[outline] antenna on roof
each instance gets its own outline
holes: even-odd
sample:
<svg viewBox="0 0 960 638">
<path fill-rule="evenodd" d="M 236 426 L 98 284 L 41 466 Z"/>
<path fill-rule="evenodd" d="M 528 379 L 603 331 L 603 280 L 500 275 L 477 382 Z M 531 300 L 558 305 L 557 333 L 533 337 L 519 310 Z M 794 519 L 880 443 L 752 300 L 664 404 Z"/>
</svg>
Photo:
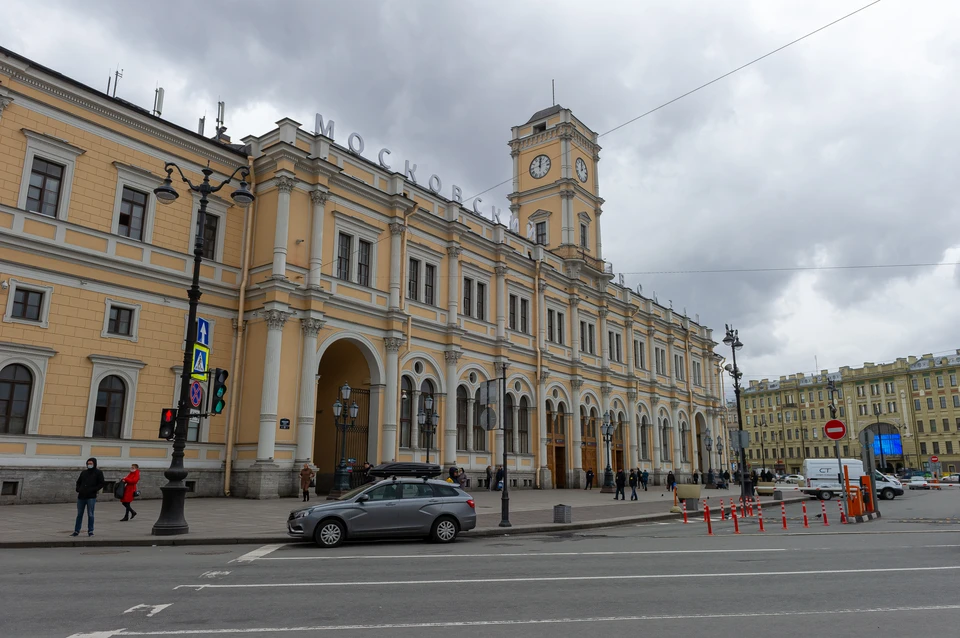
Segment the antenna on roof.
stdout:
<svg viewBox="0 0 960 638">
<path fill-rule="evenodd" d="M 218 101 L 218 106 L 217 125 L 215 137 L 218 141 L 224 141 L 229 142 L 229 138 L 224 134 L 227 129 L 225 125 L 225 101 Z"/>
<path fill-rule="evenodd" d="M 162 87 L 158 87 L 155 91 L 155 100 L 153 110 L 153 115 L 157 116 L 157 117 L 161 116 L 163 106 L 164 90 Z"/>
<path fill-rule="evenodd" d="M 639 296 L 642 296 L 642 285 L 640 284 L 638 284 L 636 289 Z"/>
<path fill-rule="evenodd" d="M 625 282 L 623 273 L 619 273 L 618 276 L 619 285 L 624 288 Z"/>
<path fill-rule="evenodd" d="M 118 68 L 114 73 L 113 92 L 113 97 L 116 97 L 116 93 L 118 84 L 119 83 L 119 79 L 123 77 L 123 69 Z M 109 91 L 109 85 L 108 87 L 108 93 Z"/>
<path fill-rule="evenodd" d="M 199 117 L 198 131 L 197 131 L 200 136 L 204 135 L 205 121 L 205 116 Z"/>
</svg>

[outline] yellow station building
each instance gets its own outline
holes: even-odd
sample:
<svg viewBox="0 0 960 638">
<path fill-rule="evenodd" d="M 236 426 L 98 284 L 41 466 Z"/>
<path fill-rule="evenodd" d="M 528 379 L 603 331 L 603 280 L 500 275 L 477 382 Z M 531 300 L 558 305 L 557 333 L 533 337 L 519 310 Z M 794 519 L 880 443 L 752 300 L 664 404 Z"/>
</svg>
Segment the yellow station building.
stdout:
<svg viewBox="0 0 960 638">
<path fill-rule="evenodd" d="M 3 503 L 72 500 L 75 474 L 88 456 L 97 456 L 111 481 L 132 461 L 141 464 L 145 497 L 158 497 L 171 445 L 157 438 L 161 409 L 176 406 L 183 357 L 194 232 L 205 236 L 200 314 L 211 326 L 210 366 L 230 370 L 226 413 L 191 420 L 185 462 L 192 494 L 270 498 L 295 494 L 298 468 L 307 461 L 318 469 L 318 492 L 329 488 L 340 453 L 332 407 L 344 382 L 360 412 L 346 435 L 350 463 L 427 460 L 466 468 L 474 488 L 507 449 L 511 486 L 545 488 L 582 486 L 587 468 L 601 475 L 608 459 L 599 429 L 605 413 L 615 424 L 610 464 L 648 469 L 656 481 L 670 470 L 682 478 L 720 465 L 704 444 L 709 430 L 719 434 L 723 404 L 711 329 L 613 282 L 612 266 L 603 259 L 598 135 L 560 105 L 545 109 L 512 130 L 508 143 L 514 172 L 508 211 L 492 214 L 479 198 L 464 203 L 461 190 L 382 149 L 365 149 L 361 133 L 345 134 L 320 117 L 313 133 L 285 118 L 271 132 L 231 145 L 222 130 L 211 140 L 0 48 L 0 461 Z M 176 203 L 159 207 L 152 190 L 164 179 L 164 162 L 176 162 L 195 183 L 208 164 L 218 180 L 247 165 L 257 200 L 246 210 L 231 203 L 228 187 L 212 200 L 204 228 L 198 229 L 197 201 L 184 186 Z M 481 389 L 485 382 L 505 376 L 506 395 L 493 409 L 506 428 L 488 432 Z M 431 396 L 440 419 L 435 437 L 421 430 L 417 417 Z"/>
</svg>

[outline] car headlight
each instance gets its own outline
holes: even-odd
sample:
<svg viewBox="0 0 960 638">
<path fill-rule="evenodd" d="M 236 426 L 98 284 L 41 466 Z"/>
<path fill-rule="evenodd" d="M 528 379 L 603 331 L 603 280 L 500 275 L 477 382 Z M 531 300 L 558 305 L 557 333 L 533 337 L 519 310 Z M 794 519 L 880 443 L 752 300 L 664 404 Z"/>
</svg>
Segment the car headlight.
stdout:
<svg viewBox="0 0 960 638">
<path fill-rule="evenodd" d="M 293 519 L 297 519 L 305 517 L 309 514 L 310 514 L 311 510 L 300 510 L 293 513 Z"/>
</svg>

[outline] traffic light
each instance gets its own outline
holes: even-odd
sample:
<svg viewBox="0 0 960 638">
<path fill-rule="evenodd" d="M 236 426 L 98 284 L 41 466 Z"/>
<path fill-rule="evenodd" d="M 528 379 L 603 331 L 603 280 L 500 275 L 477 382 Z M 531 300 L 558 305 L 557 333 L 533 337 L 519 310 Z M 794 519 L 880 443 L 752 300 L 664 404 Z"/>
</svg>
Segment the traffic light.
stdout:
<svg viewBox="0 0 960 638">
<path fill-rule="evenodd" d="M 159 439 L 173 440 L 177 421 L 178 409 L 172 408 L 162 409 L 159 433 Z"/>
<path fill-rule="evenodd" d="M 227 370 L 218 368 L 213 371 L 213 388 L 212 393 L 213 397 L 213 401 L 210 412 L 214 415 L 220 415 L 226 406 L 225 396 L 227 389 L 225 384 L 229 374 Z"/>
</svg>

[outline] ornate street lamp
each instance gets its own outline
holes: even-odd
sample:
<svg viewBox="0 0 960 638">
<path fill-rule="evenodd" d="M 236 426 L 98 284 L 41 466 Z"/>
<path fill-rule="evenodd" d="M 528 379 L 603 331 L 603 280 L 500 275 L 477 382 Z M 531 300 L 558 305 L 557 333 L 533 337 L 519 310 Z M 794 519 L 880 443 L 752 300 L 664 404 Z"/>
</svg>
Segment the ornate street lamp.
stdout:
<svg viewBox="0 0 960 638">
<path fill-rule="evenodd" d="M 601 489 L 601 493 L 611 493 L 615 492 L 614 483 L 614 476 L 611 461 L 611 444 L 616 425 L 611 422 L 611 416 L 609 411 L 604 413 L 603 422 L 601 426 L 602 439 L 606 446 L 606 465 L 604 473 L 604 481 Z"/>
<path fill-rule="evenodd" d="M 721 476 L 725 470 L 723 459 L 723 453 L 724 447 L 721 439 L 718 436 L 716 447 L 717 451 L 720 461 L 720 467 L 717 469 Z"/>
<path fill-rule="evenodd" d="M 433 410 L 434 402 L 433 396 L 428 394 L 424 398 L 424 408 L 418 412 L 417 420 L 421 431 L 426 435 L 427 441 L 427 449 L 426 462 L 430 463 L 430 453 L 434 436 L 439 420 L 439 413 Z"/>
<path fill-rule="evenodd" d="M 340 396 L 332 406 L 336 426 L 339 432 L 341 445 L 341 453 L 339 463 L 335 470 L 333 487 L 327 499 L 333 499 L 350 490 L 350 474 L 347 470 L 346 451 L 346 435 L 350 428 L 355 426 L 360 406 L 354 401 L 345 413 L 344 409 L 351 394 L 351 388 L 346 382 L 340 389 Z M 350 422 L 348 424 L 347 413 L 349 413 Z"/>
<path fill-rule="evenodd" d="M 238 167 L 227 179 L 218 184 L 211 184 L 209 177 L 215 172 L 208 167 L 202 168 L 203 179 L 200 184 L 194 185 L 176 164 L 167 162 L 164 167 L 168 177 L 153 191 L 160 204 L 170 204 L 180 196 L 172 184 L 172 174 L 175 169 L 190 190 L 201 195 L 194 245 L 194 261 L 191 286 L 188 290 L 189 304 L 186 343 L 184 348 L 177 416 L 170 467 L 163 473 L 169 482 L 160 488 L 162 493 L 161 513 L 152 530 L 152 535 L 175 535 L 188 533 L 189 529 L 184 513 L 187 486 L 184 481 L 188 474 L 183 464 L 189 419 L 191 418 L 190 385 L 193 368 L 193 348 L 197 338 L 197 309 L 201 293 L 199 282 L 204 245 L 203 233 L 209 196 L 219 191 L 228 184 L 239 174 L 241 178 L 239 187 L 230 194 L 233 201 L 244 209 L 256 198 L 248 188 L 247 178 L 250 172 L 246 166 Z"/>
<path fill-rule="evenodd" d="M 705 434 L 704 443 L 706 449 L 708 453 L 708 471 L 712 471 L 712 459 L 710 455 L 712 451 L 713 447 L 713 439 L 711 435 L 711 429 L 708 427 Z M 705 483 L 705 477 L 703 477 Z"/>
<path fill-rule="evenodd" d="M 731 348 L 733 354 L 732 359 L 732 364 L 726 364 L 725 369 L 733 379 L 738 419 L 738 433 L 740 445 L 740 458 L 738 466 L 741 488 L 741 496 L 745 500 L 753 495 L 753 488 L 744 472 L 746 461 L 746 451 L 744 443 L 741 398 L 741 389 L 740 380 L 743 376 L 736 363 L 736 352 L 744 346 L 738 337 L 738 332 L 729 325 L 725 325 L 726 332 L 723 343 Z"/>
</svg>

